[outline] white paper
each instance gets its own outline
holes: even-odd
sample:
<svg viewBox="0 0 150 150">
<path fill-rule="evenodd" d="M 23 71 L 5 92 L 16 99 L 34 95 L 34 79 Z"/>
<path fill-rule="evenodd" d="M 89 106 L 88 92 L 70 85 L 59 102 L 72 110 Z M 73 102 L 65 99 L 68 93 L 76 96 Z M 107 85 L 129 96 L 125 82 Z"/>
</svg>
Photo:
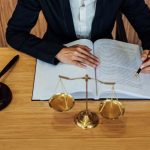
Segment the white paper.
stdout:
<svg viewBox="0 0 150 150">
<path fill-rule="evenodd" d="M 138 69 L 141 63 L 140 58 L 139 46 L 133 44 L 129 44 L 117 41 L 103 39 L 105 40 L 99 40 L 95 42 L 94 46 L 91 41 L 87 40 L 80 40 L 72 42 L 65 46 L 72 46 L 78 44 L 82 45 L 86 45 L 92 49 L 94 48 L 94 52 L 100 59 L 101 63 L 97 70 L 97 79 L 108 82 L 115 82 L 117 83 L 115 87 L 117 94 L 118 98 L 150 98 L 150 75 L 140 74 L 139 78 L 135 78 L 135 73 Z M 95 79 L 95 71 L 93 68 L 89 67 L 85 69 L 80 68 L 73 65 L 64 64 L 60 63 L 56 66 L 49 64 L 39 60 L 37 60 L 34 87 L 32 100 L 47 100 L 54 94 L 62 92 L 65 92 L 60 83 L 57 87 L 57 84 L 59 80 L 59 75 L 67 76 L 71 78 L 82 77 L 86 74 Z M 85 98 L 85 80 L 79 80 L 69 81 L 63 79 L 63 84 L 65 87 L 66 91 L 74 96 L 74 98 L 79 99 Z M 110 97 L 112 92 L 112 87 L 107 85 L 103 85 L 98 83 L 98 89 L 99 95 L 96 97 L 96 85 L 94 80 L 89 80 L 89 98 L 95 98 L 99 99 L 100 98 Z"/>
<path fill-rule="evenodd" d="M 83 77 L 87 74 L 91 77 L 94 77 L 94 69 L 90 67 L 88 67 L 85 69 L 80 68 L 73 65 L 71 65 L 60 63 L 59 64 L 55 66 L 44 62 L 39 60 L 37 60 L 36 70 L 34 87 L 32 100 L 47 100 L 54 94 L 62 92 L 65 92 L 60 83 L 57 87 L 57 84 L 59 80 L 59 75 L 65 76 L 70 78 Z M 72 80 L 70 81 L 63 79 L 63 85 L 64 85 L 67 92 L 73 95 L 74 92 L 75 99 L 76 98 L 85 98 L 85 80 Z M 68 44 L 65 45 L 68 46 L 72 46 L 78 44 L 82 45 L 86 45 L 90 48 L 92 49 L 93 47 L 93 43 L 88 40 L 77 40 L 79 41 L 72 42 Z M 89 93 L 90 91 L 89 97 L 94 97 L 95 89 L 95 83 L 91 81 L 89 83 Z"/>
<path fill-rule="evenodd" d="M 122 98 L 119 96 L 122 96 L 130 98 L 136 97 L 139 98 L 150 98 L 150 75 L 146 75 L 142 74 L 141 73 L 139 77 L 135 77 L 135 74 L 141 64 L 140 53 L 139 46 L 138 45 L 121 42 L 113 40 L 109 40 L 103 39 L 105 40 L 99 40 L 95 42 L 94 47 L 94 51 L 96 55 L 100 58 L 101 62 L 100 66 L 97 69 L 97 78 L 100 80 L 110 82 L 115 82 L 116 84 L 116 91 L 118 94 L 118 98 Z M 110 85 L 109 87 L 105 85 L 97 85 L 100 90 L 99 97 L 103 97 L 104 95 L 103 91 L 107 92 L 106 96 L 112 91 Z"/>
</svg>

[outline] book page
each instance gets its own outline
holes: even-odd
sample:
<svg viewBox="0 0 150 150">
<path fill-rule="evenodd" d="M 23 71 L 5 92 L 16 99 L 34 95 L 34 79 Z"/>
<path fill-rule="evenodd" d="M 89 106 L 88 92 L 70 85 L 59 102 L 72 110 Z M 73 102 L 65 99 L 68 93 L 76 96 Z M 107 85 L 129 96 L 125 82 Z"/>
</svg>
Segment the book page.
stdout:
<svg viewBox="0 0 150 150">
<path fill-rule="evenodd" d="M 96 71 L 98 79 L 107 82 L 115 82 L 117 90 L 121 90 L 121 91 L 125 92 L 129 91 L 129 93 L 135 93 L 133 94 L 140 92 L 143 87 L 142 88 L 142 83 L 141 78 L 139 78 L 135 77 L 135 74 L 142 62 L 141 63 L 140 55 L 139 46 L 137 45 L 121 42 L 113 40 L 107 40 L 103 39 L 105 40 L 99 40 L 95 42 L 94 47 L 94 51 L 96 55 L 100 58 L 100 65 L 98 66 Z M 99 89 L 103 89 L 104 91 L 108 90 L 107 86 L 99 85 L 98 86 Z M 108 89 L 111 91 L 111 88 Z"/>
<path fill-rule="evenodd" d="M 59 64 L 55 66 L 44 62 L 39 60 L 37 60 L 36 70 L 34 87 L 33 94 L 33 100 L 47 100 L 54 94 L 62 92 L 66 92 L 64 90 L 73 95 L 73 93 L 74 93 L 76 97 L 74 98 L 85 98 L 85 81 L 83 80 L 68 80 L 62 79 L 62 80 L 61 84 L 59 81 L 59 75 L 65 76 L 71 78 L 82 77 L 86 75 L 87 74 L 91 77 L 95 76 L 94 75 L 94 69 L 90 67 L 88 67 L 85 69 L 77 67 L 73 65 L 66 64 L 60 63 Z M 68 44 L 65 45 L 68 46 L 72 46 L 78 44 L 85 45 L 92 49 L 93 49 L 93 43 L 88 40 L 77 40 L 79 41 L 72 42 Z M 89 93 L 91 98 L 93 97 L 95 89 L 95 84 L 91 81 L 90 80 Z M 62 87 L 62 83 L 63 82 L 63 86 Z"/>
</svg>

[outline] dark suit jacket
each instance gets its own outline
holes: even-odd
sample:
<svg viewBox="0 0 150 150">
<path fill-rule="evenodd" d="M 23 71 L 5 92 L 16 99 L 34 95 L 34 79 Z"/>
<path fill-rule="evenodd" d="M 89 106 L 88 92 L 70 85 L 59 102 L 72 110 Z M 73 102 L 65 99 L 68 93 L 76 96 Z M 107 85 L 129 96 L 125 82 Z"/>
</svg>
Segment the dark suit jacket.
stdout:
<svg viewBox="0 0 150 150">
<path fill-rule="evenodd" d="M 74 28 L 70 5 L 69 0 L 18 0 L 17 6 L 9 22 L 6 34 L 6 38 L 9 45 L 16 49 L 26 53 L 34 57 L 42 60 L 49 63 L 56 64 L 59 62 L 55 57 L 58 52 L 64 47 L 63 44 L 70 42 L 77 39 Z M 111 34 L 116 18 L 118 12 L 121 11 L 124 13 L 134 27 L 142 41 L 143 47 L 145 49 L 150 49 L 150 10 L 144 2 L 144 0 L 97 0 L 96 12 L 95 17 L 93 21 L 91 35 L 91 40 L 94 41 L 98 39 L 105 38 L 112 38 Z M 29 33 L 37 21 L 40 10 L 43 12 L 47 22 L 47 30 L 43 38 L 41 39 Z"/>
</svg>

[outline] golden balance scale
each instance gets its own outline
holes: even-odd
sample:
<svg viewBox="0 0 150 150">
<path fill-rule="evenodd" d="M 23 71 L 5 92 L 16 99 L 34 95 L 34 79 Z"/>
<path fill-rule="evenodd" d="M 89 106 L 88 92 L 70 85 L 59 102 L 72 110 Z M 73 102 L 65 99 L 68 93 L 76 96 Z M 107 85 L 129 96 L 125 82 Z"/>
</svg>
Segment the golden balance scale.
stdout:
<svg viewBox="0 0 150 150">
<path fill-rule="evenodd" d="M 89 111 L 88 106 L 88 81 L 90 80 L 94 80 L 96 79 L 91 78 L 87 75 L 83 76 L 85 77 L 77 78 L 71 78 L 63 76 L 60 75 L 59 78 L 60 78 L 59 82 L 60 82 L 65 92 L 63 93 L 58 93 L 52 96 L 49 101 L 49 106 L 56 110 L 57 111 L 61 112 L 68 111 L 72 109 L 75 103 L 75 101 L 73 97 L 69 94 L 67 92 L 63 84 L 62 79 L 69 80 L 78 80 L 80 79 L 85 80 L 86 84 L 86 109 L 80 112 L 76 115 L 75 116 L 74 120 L 76 125 L 82 128 L 83 129 L 92 128 L 96 127 L 99 123 L 99 119 L 98 115 L 94 112 Z M 115 94 L 115 87 L 114 89 L 115 83 L 111 82 L 105 82 L 98 80 L 95 80 L 98 82 L 102 84 L 111 85 L 112 85 L 112 97 L 116 97 L 114 100 L 114 98 L 110 98 L 105 100 L 101 102 L 100 103 L 99 107 L 99 111 L 102 116 L 103 117 L 109 119 L 117 119 L 124 114 L 125 110 L 125 109 L 121 102 L 119 102 L 117 98 Z"/>
</svg>

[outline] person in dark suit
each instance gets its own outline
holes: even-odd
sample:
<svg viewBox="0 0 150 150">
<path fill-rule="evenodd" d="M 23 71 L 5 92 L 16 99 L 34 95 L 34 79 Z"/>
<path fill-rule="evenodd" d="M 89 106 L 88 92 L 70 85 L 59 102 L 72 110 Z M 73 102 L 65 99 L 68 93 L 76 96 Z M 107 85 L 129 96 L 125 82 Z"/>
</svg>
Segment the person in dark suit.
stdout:
<svg viewBox="0 0 150 150">
<path fill-rule="evenodd" d="M 8 44 L 14 48 L 30 55 L 36 58 L 55 65 L 59 63 L 59 62 L 77 65 L 77 66 L 82 67 L 90 66 L 95 67 L 100 64 L 100 60 L 90 52 L 91 50 L 87 47 L 83 45 L 76 45 L 72 47 L 65 47 L 64 44 L 68 43 L 75 40 L 83 38 L 90 38 L 93 42 L 98 39 L 107 38 L 112 38 L 111 32 L 112 32 L 117 15 L 120 10 L 128 19 L 133 26 L 142 42 L 142 46 L 144 50 L 141 57 L 143 61 L 147 60 L 142 66 L 142 72 L 146 73 L 150 73 L 150 59 L 147 59 L 148 58 L 150 47 L 150 10 L 143 0 L 18 0 L 18 3 L 14 12 L 11 18 L 8 23 L 8 27 L 6 33 L 6 37 Z M 40 11 L 42 11 L 44 15 L 47 22 L 47 30 L 45 34 L 42 39 L 35 36 L 30 33 L 31 29 L 33 28 L 37 21 Z"/>
</svg>

